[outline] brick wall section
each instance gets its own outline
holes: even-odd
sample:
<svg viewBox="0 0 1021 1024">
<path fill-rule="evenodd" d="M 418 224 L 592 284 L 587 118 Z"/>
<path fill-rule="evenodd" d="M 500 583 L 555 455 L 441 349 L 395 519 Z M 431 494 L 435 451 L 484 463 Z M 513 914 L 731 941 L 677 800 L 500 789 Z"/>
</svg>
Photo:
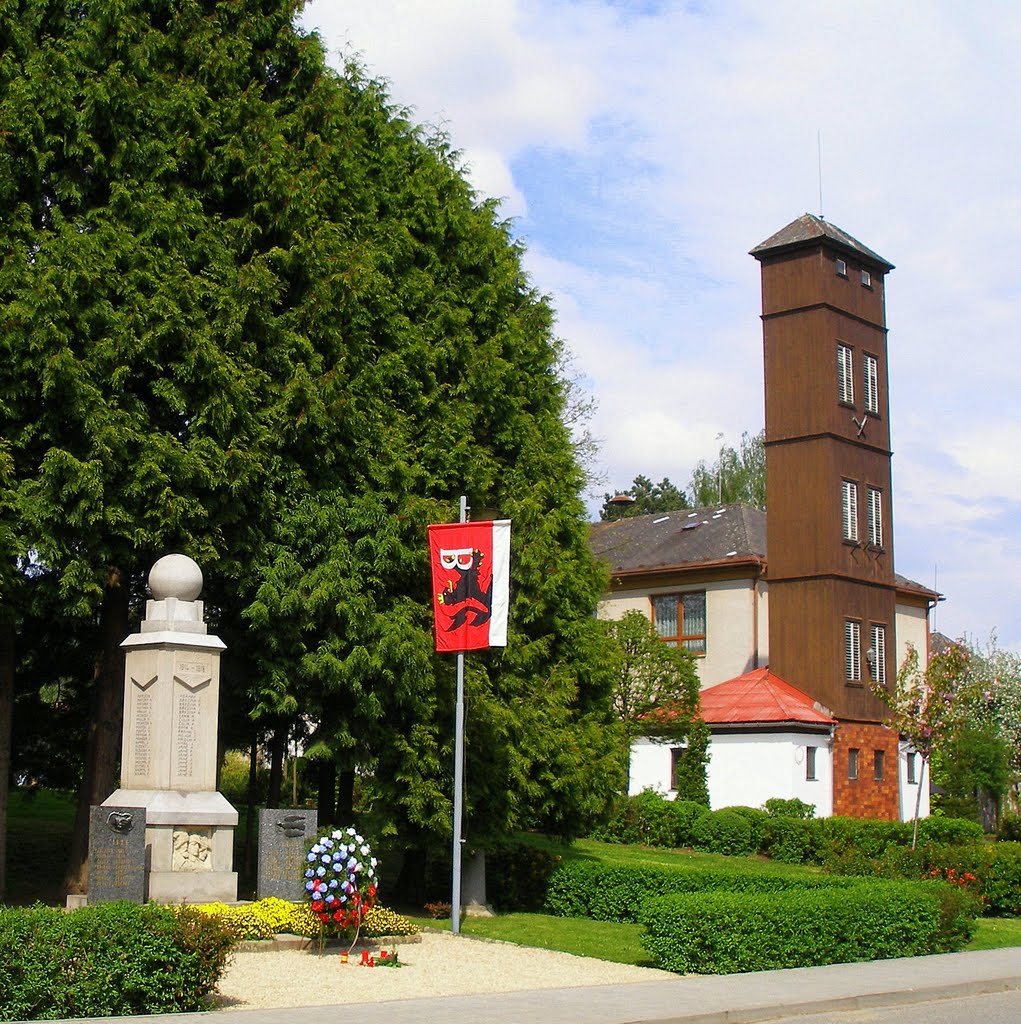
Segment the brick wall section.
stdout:
<svg viewBox="0 0 1021 1024">
<path fill-rule="evenodd" d="M 840 722 L 835 729 L 832 749 L 833 755 L 833 815 L 891 820 L 899 820 L 898 735 L 884 726 L 870 723 Z M 848 778 L 851 749 L 858 749 L 858 778 L 853 780 Z M 875 753 L 878 749 L 883 751 L 883 780 L 875 780 Z"/>
</svg>

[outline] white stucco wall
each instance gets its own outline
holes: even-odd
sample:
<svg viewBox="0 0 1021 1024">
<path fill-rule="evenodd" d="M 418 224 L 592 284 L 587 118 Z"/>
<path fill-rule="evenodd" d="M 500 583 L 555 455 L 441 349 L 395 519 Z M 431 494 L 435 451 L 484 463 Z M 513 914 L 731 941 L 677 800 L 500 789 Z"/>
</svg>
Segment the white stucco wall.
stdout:
<svg viewBox="0 0 1021 1024">
<path fill-rule="evenodd" d="M 929 769 L 927 765 L 922 771 L 921 758 L 916 754 L 914 755 L 916 784 L 909 784 L 907 778 L 907 758 L 914 750 L 902 740 L 899 745 L 898 762 L 898 773 L 900 793 L 900 817 L 902 821 L 910 821 L 914 819 L 919 786 L 921 786 L 921 799 L 918 810 L 919 817 L 924 818 L 930 815 L 929 790 Z"/>
<path fill-rule="evenodd" d="M 898 603 L 895 610 L 895 625 L 897 664 L 898 671 L 907 657 L 908 645 L 913 646 L 918 653 L 919 659 L 919 669 L 924 670 L 927 666 L 928 636 L 929 631 L 927 610 L 913 605 Z"/>
<path fill-rule="evenodd" d="M 832 760 L 829 736 L 794 733 L 771 734 L 717 734 L 711 738 L 707 780 L 712 809 L 738 805 L 760 807 L 771 797 L 796 798 L 815 805 L 815 817 L 826 817 L 832 815 Z M 674 798 L 675 793 L 669 789 L 672 744 L 655 742 L 647 738 L 639 738 L 632 746 L 629 791 L 632 795 L 649 788 Z M 805 779 L 805 750 L 807 746 L 816 746 L 816 781 Z"/>
<path fill-rule="evenodd" d="M 640 737 L 631 745 L 630 772 L 628 791 L 629 795 L 635 795 L 646 789 L 650 789 L 665 795 L 676 796 L 669 788 L 671 769 L 671 751 L 673 743 L 657 743 L 646 737 Z"/>
<path fill-rule="evenodd" d="M 766 586 L 757 586 L 752 577 L 744 579 L 710 582 L 686 587 L 666 587 L 616 592 L 601 601 L 598 610 L 599 618 L 611 620 L 621 618 L 628 611 L 637 610 L 647 617 L 651 615 L 651 596 L 706 590 L 707 643 L 705 656 L 695 659 L 702 688 L 729 680 L 768 663 L 768 631 Z"/>
</svg>

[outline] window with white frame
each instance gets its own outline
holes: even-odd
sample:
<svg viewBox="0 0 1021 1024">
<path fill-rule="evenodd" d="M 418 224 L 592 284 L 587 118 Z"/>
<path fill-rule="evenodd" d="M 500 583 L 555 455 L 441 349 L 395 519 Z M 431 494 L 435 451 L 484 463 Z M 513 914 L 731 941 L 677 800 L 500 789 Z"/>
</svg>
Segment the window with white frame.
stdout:
<svg viewBox="0 0 1021 1024">
<path fill-rule="evenodd" d="M 861 623 L 853 620 L 845 620 L 845 677 L 848 683 L 857 683 L 861 681 L 861 662 L 860 658 L 861 634 Z"/>
<path fill-rule="evenodd" d="M 871 288 L 871 276 L 869 270 L 861 269 L 861 282 L 862 286 Z"/>
<path fill-rule="evenodd" d="M 878 361 L 876 357 L 869 355 L 863 355 L 864 396 L 865 411 L 874 414 L 879 414 L 878 377 Z"/>
<path fill-rule="evenodd" d="M 848 753 L 848 780 L 857 780 L 859 768 L 859 754 L 860 752 L 858 748 L 851 748 Z"/>
<path fill-rule="evenodd" d="M 857 485 L 854 481 L 842 480 L 842 523 L 843 539 L 850 541 L 858 541 Z"/>
<path fill-rule="evenodd" d="M 853 366 L 853 357 L 852 350 L 849 346 L 838 343 L 837 348 L 837 372 L 838 398 L 840 402 L 853 405 L 854 401 Z"/>
<path fill-rule="evenodd" d="M 662 595 L 653 598 L 653 620 L 657 633 L 662 640 L 671 646 L 681 648 L 697 655 L 705 655 L 707 648 L 706 591 L 693 591 L 680 594 Z"/>
<path fill-rule="evenodd" d="M 877 548 L 883 548 L 882 492 L 879 488 L 868 487 L 868 526 L 869 544 Z"/>
<path fill-rule="evenodd" d="M 871 660 L 870 664 L 871 674 L 876 683 L 885 686 L 886 682 L 886 654 L 885 650 L 886 632 L 886 625 L 872 624 L 870 630 L 870 644 Z"/>
<path fill-rule="evenodd" d="M 835 262 L 836 271 L 837 275 L 846 278 L 847 276 L 847 268 L 846 261 L 836 257 Z"/>
</svg>

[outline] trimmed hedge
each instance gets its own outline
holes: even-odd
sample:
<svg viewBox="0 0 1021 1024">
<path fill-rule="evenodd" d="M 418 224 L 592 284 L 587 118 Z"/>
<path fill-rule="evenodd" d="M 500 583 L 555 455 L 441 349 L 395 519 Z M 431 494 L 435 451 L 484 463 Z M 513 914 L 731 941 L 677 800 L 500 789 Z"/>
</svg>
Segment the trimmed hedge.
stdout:
<svg viewBox="0 0 1021 1024">
<path fill-rule="evenodd" d="M 215 988 L 237 939 L 229 927 L 186 908 L 172 909 L 153 904 L 110 903 L 69 912 L 45 907 L 0 909 L 0 1021 L 114 1016 L 202 1010 L 204 998 Z"/>
<path fill-rule="evenodd" d="M 959 950 L 969 941 L 976 905 L 961 891 L 940 884 L 878 881 L 845 888 L 801 888 L 784 892 L 718 892 L 662 896 L 646 901 L 638 917 L 647 930 L 643 942 L 659 967 L 680 973 L 719 974 L 901 957 Z"/>
<path fill-rule="evenodd" d="M 724 892 L 775 894 L 793 890 L 844 888 L 861 884 L 859 879 L 836 876 L 767 872 L 741 866 L 725 869 L 691 869 L 644 867 L 610 867 L 589 862 L 569 861 L 560 866 L 550 878 L 545 908 L 556 916 L 583 917 L 608 921 L 633 922 L 638 919 L 639 908 L 649 898 L 674 893 L 702 894 Z"/>
</svg>

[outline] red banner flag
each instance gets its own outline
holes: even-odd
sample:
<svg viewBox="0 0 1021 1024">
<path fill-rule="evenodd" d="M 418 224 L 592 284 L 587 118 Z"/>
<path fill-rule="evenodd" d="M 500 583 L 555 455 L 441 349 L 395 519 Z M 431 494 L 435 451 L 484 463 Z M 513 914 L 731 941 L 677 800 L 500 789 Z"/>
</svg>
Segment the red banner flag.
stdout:
<svg viewBox="0 0 1021 1024">
<path fill-rule="evenodd" d="M 428 526 L 432 577 L 436 651 L 457 652 L 506 645 L 509 593 L 510 520 L 463 523 L 437 524 Z"/>
</svg>

